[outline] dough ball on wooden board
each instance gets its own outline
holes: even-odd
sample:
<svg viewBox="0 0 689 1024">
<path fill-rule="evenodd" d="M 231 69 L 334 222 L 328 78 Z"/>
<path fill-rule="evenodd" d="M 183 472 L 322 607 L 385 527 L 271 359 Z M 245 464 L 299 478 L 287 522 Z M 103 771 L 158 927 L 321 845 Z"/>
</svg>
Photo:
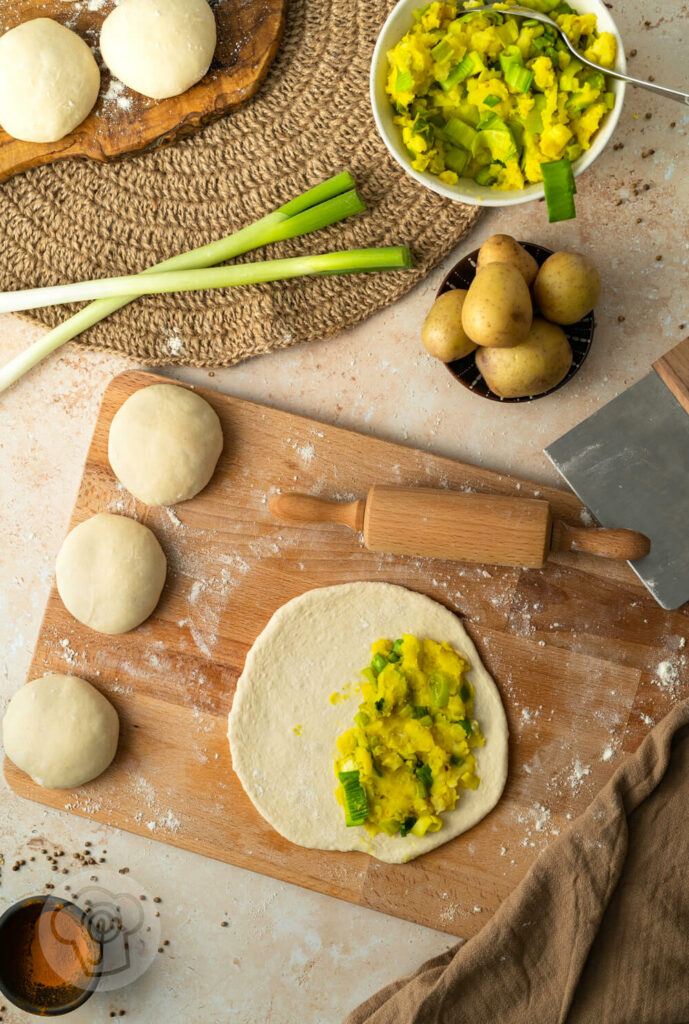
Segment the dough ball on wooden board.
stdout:
<svg viewBox="0 0 689 1024">
<path fill-rule="evenodd" d="M 192 498 L 207 485 L 212 476 L 223 447 L 223 435 L 219 417 L 205 400 L 190 390 L 172 385 L 151 385 L 136 392 L 125 401 L 112 420 L 109 434 L 108 457 L 114 473 L 125 488 L 137 498 L 149 505 L 170 505 Z"/>
<path fill-rule="evenodd" d="M 44 143 L 57 141 L 77 127 L 87 116 L 97 100 L 100 87 L 100 72 L 90 49 L 81 37 L 58 22 L 47 18 L 38 18 L 22 23 L 0 37 L 0 125 L 9 135 L 24 141 Z"/>
<path fill-rule="evenodd" d="M 25 684 L 11 699 L 3 720 L 3 740 L 6 754 L 15 765 L 30 776 L 38 785 L 53 789 L 69 789 L 77 787 L 99 776 L 109 765 L 115 756 L 119 733 L 118 715 L 111 703 L 87 681 L 78 677 L 58 674 L 50 674 Z"/>
<path fill-rule="evenodd" d="M 165 581 L 167 564 L 165 556 L 155 536 L 149 528 L 125 516 L 101 513 L 76 526 L 65 538 L 56 561 L 56 581 L 59 594 L 67 610 L 80 622 L 98 632 L 114 635 L 132 630 L 146 619 L 156 607 Z"/>
<path fill-rule="evenodd" d="M 229 718 L 228 733 L 234 770 L 257 811 L 286 839 L 305 847 L 346 851 L 361 850 L 389 863 L 404 863 L 448 841 L 475 825 L 497 804 L 505 784 L 508 764 L 508 727 L 499 692 L 460 620 L 454 613 L 426 596 L 390 583 L 358 582 L 308 591 L 279 608 L 251 647 L 238 683 Z M 449 644 L 472 665 L 466 679 L 474 686 L 475 716 L 485 737 L 485 746 L 473 749 L 481 782 L 477 790 L 462 791 L 454 809 L 443 814 L 443 828 L 422 837 L 378 834 L 372 838 L 363 827 L 348 827 L 334 793 L 337 783 L 333 766 L 337 737 L 351 726 L 362 696 L 358 694 L 332 704 L 329 695 L 360 679 L 360 670 L 371 661 L 371 643 L 380 638 L 394 639 L 405 633 Z"/>
<path fill-rule="evenodd" d="M 148 97 L 162 99 L 183 93 L 205 75 L 211 63 L 216 43 L 216 25 L 214 15 L 206 0 L 124 0 L 106 18 L 101 29 L 100 46 L 103 60 L 114 76 L 132 89 Z"/>
</svg>

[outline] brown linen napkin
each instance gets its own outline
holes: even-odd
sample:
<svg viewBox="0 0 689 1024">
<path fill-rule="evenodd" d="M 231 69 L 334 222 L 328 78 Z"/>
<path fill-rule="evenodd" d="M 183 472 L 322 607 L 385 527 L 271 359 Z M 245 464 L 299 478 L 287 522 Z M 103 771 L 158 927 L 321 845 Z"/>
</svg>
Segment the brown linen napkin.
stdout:
<svg viewBox="0 0 689 1024">
<path fill-rule="evenodd" d="M 423 965 L 412 975 L 385 987 L 349 1015 L 345 1024 L 634 1024 L 687 1024 L 689 1020 L 689 701 L 682 702 L 648 735 L 633 756 L 627 759 L 571 828 L 547 849 L 481 932 Z"/>
</svg>

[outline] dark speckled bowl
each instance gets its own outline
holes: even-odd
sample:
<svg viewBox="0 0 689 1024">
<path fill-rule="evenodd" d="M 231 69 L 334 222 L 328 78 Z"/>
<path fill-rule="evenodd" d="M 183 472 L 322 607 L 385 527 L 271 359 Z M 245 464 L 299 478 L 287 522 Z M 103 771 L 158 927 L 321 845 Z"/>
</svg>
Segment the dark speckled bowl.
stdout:
<svg viewBox="0 0 689 1024">
<path fill-rule="evenodd" d="M 459 360 L 446 364 L 448 370 L 455 379 L 476 395 L 496 402 L 509 403 L 529 402 L 549 395 L 566 385 L 578 371 L 588 354 L 594 334 L 594 311 L 575 324 L 562 326 L 572 348 L 573 356 L 572 366 L 562 381 L 548 391 L 538 395 L 513 398 L 503 398 L 493 393 L 488 387 L 476 366 L 473 353 Z M 476 274 L 476 266 L 479 250 L 477 249 L 465 256 L 452 268 L 443 281 L 437 293 L 437 297 L 447 291 L 455 289 L 468 289 Z M 528 242 L 520 242 L 522 246 L 534 257 L 540 266 L 552 253 L 550 249 Z M 534 313 L 538 316 L 538 310 L 534 308 Z"/>
</svg>

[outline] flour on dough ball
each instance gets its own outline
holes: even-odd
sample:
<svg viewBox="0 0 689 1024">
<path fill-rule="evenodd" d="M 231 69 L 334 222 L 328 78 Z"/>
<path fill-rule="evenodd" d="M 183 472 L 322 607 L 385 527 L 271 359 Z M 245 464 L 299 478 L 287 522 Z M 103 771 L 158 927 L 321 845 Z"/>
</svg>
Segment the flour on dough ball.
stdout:
<svg viewBox="0 0 689 1024">
<path fill-rule="evenodd" d="M 87 116 L 97 100 L 100 87 L 100 73 L 90 48 L 78 35 L 58 22 L 48 18 L 37 18 L 16 26 L 0 38 L 0 125 L 11 136 L 24 141 L 44 143 L 57 141 L 77 127 Z"/>
<path fill-rule="evenodd" d="M 145 526 L 127 517 L 106 513 L 101 513 L 77 525 L 65 538 L 56 561 L 56 581 L 59 594 L 67 610 L 80 622 L 98 632 L 109 634 L 120 634 L 135 628 L 151 614 L 157 605 L 166 577 L 166 558 L 154 534 Z"/>
<path fill-rule="evenodd" d="M 119 733 L 119 722 L 116 710 L 104 696 L 88 682 L 78 677 L 58 674 L 50 674 L 29 682 L 16 693 L 9 704 L 3 720 L 3 738 L 6 754 L 17 767 L 24 771 L 39 785 L 53 789 L 69 789 L 77 787 L 99 776 L 109 765 L 115 756 Z"/>
<path fill-rule="evenodd" d="M 202 78 L 209 68 L 216 45 L 216 27 L 214 15 L 206 0 L 124 0 L 106 18 L 101 29 L 100 46 L 104 62 L 115 77 L 134 90 L 148 97 L 162 99 L 183 93 Z"/>
<path fill-rule="evenodd" d="M 223 436 L 219 418 L 209 404 L 197 394 L 185 388 L 162 384 L 142 388 L 127 399 L 113 418 L 109 435 L 108 455 L 113 471 L 124 487 L 140 500 L 149 505 L 170 505 L 190 499 L 205 487 L 211 479 L 223 447 Z"/>
</svg>

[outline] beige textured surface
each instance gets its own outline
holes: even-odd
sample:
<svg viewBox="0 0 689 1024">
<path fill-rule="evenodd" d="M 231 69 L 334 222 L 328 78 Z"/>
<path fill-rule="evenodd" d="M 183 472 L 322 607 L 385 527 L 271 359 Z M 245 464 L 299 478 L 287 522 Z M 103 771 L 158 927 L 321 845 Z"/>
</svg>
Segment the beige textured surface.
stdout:
<svg viewBox="0 0 689 1024">
<path fill-rule="evenodd" d="M 686 224 L 689 190 L 686 165 L 688 114 L 681 106 L 630 90 L 615 141 L 625 148 L 607 152 L 579 182 L 577 221 L 548 226 L 540 204 L 491 212 L 453 256 L 454 260 L 496 231 L 555 247 L 582 248 L 593 254 L 605 279 L 593 352 L 573 382 L 554 396 L 523 406 L 501 406 L 471 396 L 422 351 L 419 339 L 420 326 L 444 271 L 442 267 L 402 300 L 361 326 L 331 340 L 256 359 L 209 378 L 207 371 L 172 372 L 241 396 L 550 483 L 557 480 L 540 449 L 646 373 L 651 362 L 689 332 L 685 282 L 689 266 Z M 334 1024 L 374 990 L 449 947 L 447 936 L 143 839 L 23 802 L 3 787 L 0 805 L 0 853 L 4 854 L 1 905 L 40 889 L 53 877 L 35 848 L 59 842 L 71 853 L 88 840 L 108 848 L 108 868 L 127 866 L 141 884 L 162 897 L 161 922 L 171 946 L 126 994 L 98 996 L 69 1019 L 79 1024 L 107 1018 L 112 1008 L 125 1008 L 130 1024 L 151 1024 L 160 1020 L 286 1024 Z M 0 709 L 25 678 L 58 551 L 74 501 L 100 398 L 110 377 L 135 361 L 71 345 L 0 399 L 0 529 Z M 638 49 L 630 70 L 682 89 L 684 58 L 682 36 L 689 8 L 684 0 L 612 0 L 627 51 Z M 517 882 L 527 841 L 541 849 L 549 843 L 548 829 L 536 831 L 532 823 L 515 823 L 522 837 L 504 855 L 505 877 Z M 10 317 L 0 319 L 0 351 L 8 359 L 42 332 Z M 680 694 L 657 676 L 649 688 L 646 726 L 666 712 Z M 161 348 L 167 363 L 189 340 L 161 310 L 158 318 Z M 679 664 L 678 638 L 658 636 L 657 664 Z M 571 796 L 573 811 L 582 810 L 594 795 L 590 775 L 583 775 Z M 12 1011 L 3 1014 L 6 1024 L 31 1024 L 28 1015 Z M 37 859 L 14 874 L 12 862 L 36 854 Z M 466 913 L 475 912 L 469 892 Z M 226 913 L 231 925 L 219 928 Z"/>
<path fill-rule="evenodd" d="M 439 263 L 477 221 L 480 210 L 443 200 L 418 186 L 391 160 L 376 132 L 368 96 L 368 73 L 376 35 L 390 7 L 390 0 L 332 0 L 328 3 L 292 0 L 283 43 L 266 83 L 252 103 L 178 146 L 111 166 L 71 162 L 38 169 L 7 182 L 0 191 L 0 222 L 6 226 L 0 257 L 0 288 L 26 287 L 134 272 L 181 252 L 208 243 L 254 221 L 342 168 L 353 171 L 368 212 L 311 236 L 270 247 L 272 257 L 404 243 L 412 246 L 414 271 L 306 279 L 239 289 L 143 299 L 88 331 L 84 343 L 127 353 L 150 366 L 166 361 L 199 366 L 228 365 L 255 354 L 327 337 L 359 322 L 402 296 Z M 37 312 L 39 321 L 52 325 L 64 318 L 64 310 L 52 308 Z M 165 345 L 170 329 L 187 340 L 183 350 L 170 354 Z M 262 250 L 247 259 L 266 258 Z"/>
</svg>

